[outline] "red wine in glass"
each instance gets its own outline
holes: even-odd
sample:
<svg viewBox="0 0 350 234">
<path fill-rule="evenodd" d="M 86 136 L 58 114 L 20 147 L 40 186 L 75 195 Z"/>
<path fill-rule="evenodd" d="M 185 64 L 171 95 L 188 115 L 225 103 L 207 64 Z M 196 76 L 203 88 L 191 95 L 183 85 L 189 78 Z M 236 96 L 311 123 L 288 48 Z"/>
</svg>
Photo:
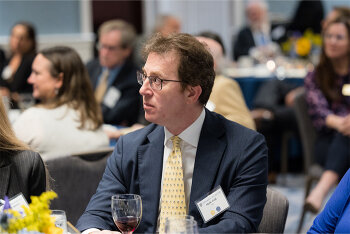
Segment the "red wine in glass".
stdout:
<svg viewBox="0 0 350 234">
<path fill-rule="evenodd" d="M 120 194 L 118 195 L 113 195 L 111 199 L 112 216 L 115 223 L 119 230 L 124 234 L 128 233 L 129 234 L 133 233 L 138 226 L 141 220 L 142 214 L 142 203 L 140 195 L 130 194 Z"/>
<path fill-rule="evenodd" d="M 122 217 L 115 220 L 115 223 L 119 230 L 123 233 L 130 233 L 134 232 L 138 225 L 140 221 L 140 219 L 136 217 L 130 216 L 126 217 Z"/>
</svg>

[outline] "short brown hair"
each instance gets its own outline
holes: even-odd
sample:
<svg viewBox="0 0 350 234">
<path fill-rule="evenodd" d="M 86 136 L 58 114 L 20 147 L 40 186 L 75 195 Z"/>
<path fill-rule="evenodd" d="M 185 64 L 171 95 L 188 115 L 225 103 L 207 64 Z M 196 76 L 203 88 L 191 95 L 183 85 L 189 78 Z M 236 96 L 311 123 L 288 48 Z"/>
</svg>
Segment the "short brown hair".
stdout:
<svg viewBox="0 0 350 234">
<path fill-rule="evenodd" d="M 103 124 L 101 109 L 95 98 L 92 86 L 90 82 L 88 73 L 80 57 L 74 49 L 63 46 L 54 47 L 45 49 L 40 52 L 44 57 L 50 61 L 50 75 L 56 78 L 63 74 L 63 83 L 61 87 L 57 92 L 56 98 L 46 107 L 51 108 L 55 108 L 64 104 L 66 104 L 80 113 L 80 121 L 81 123 L 80 128 L 95 129 L 99 128 Z"/>
<path fill-rule="evenodd" d="M 196 38 L 188 34 L 182 33 L 176 34 L 172 34 L 164 38 L 160 33 L 156 33 L 145 45 L 143 53 L 145 58 L 152 52 L 162 54 L 174 51 L 179 55 L 179 62 L 178 73 L 179 79 L 183 82 L 181 87 L 186 88 L 187 85 L 195 86 L 200 85 L 202 89 L 202 92 L 199 98 L 199 102 L 204 105 L 207 103 L 212 89 L 215 77 L 213 57 L 203 44 L 199 42 Z"/>
<path fill-rule="evenodd" d="M 99 27 L 98 34 L 100 38 L 102 34 L 107 33 L 114 30 L 117 30 L 121 32 L 121 44 L 120 46 L 125 49 L 126 48 L 133 48 L 135 39 L 136 37 L 136 32 L 133 26 L 125 21 L 121 20 L 110 20 L 105 22 Z"/>
</svg>

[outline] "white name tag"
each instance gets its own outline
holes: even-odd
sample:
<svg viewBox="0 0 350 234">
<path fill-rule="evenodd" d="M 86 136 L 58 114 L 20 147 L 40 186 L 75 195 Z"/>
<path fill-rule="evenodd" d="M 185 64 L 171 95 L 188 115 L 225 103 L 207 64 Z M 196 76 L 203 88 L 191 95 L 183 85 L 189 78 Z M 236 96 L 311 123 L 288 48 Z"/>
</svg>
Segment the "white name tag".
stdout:
<svg viewBox="0 0 350 234">
<path fill-rule="evenodd" d="M 117 102 L 119 99 L 121 95 L 121 93 L 118 89 L 114 87 L 110 87 L 107 91 L 107 92 L 104 97 L 103 102 L 106 106 L 110 108 L 114 107 Z"/>
<path fill-rule="evenodd" d="M 195 202 L 196 205 L 205 223 L 206 223 L 229 208 L 230 206 L 224 193 L 221 187 L 222 186 L 219 186 L 213 190 L 210 194 L 203 199 Z"/>
<path fill-rule="evenodd" d="M 24 210 L 23 210 L 22 206 L 29 207 L 27 202 L 22 193 L 20 193 L 15 196 L 11 198 L 9 202 L 12 209 L 17 211 L 23 215 L 24 214 Z M 4 210 L 3 209 L 3 205 L 0 206 L 0 211 Z"/>
</svg>

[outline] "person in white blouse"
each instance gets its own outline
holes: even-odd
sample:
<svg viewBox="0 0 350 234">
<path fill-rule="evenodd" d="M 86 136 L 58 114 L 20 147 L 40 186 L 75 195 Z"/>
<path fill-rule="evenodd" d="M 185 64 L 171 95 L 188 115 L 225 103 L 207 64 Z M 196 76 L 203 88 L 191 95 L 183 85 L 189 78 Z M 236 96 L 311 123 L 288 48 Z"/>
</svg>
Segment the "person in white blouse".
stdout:
<svg viewBox="0 0 350 234">
<path fill-rule="evenodd" d="M 41 51 L 36 57 L 32 66 L 32 72 L 27 81 L 33 85 L 33 95 L 40 103 L 24 111 L 14 124 L 14 130 L 18 138 L 27 143 L 35 150 L 39 152 L 44 160 L 61 156 L 65 156 L 80 152 L 87 151 L 109 146 L 109 141 L 107 136 L 102 129 L 102 116 L 100 108 L 95 99 L 86 69 L 80 57 L 73 49 L 66 47 L 53 47 Z"/>
</svg>

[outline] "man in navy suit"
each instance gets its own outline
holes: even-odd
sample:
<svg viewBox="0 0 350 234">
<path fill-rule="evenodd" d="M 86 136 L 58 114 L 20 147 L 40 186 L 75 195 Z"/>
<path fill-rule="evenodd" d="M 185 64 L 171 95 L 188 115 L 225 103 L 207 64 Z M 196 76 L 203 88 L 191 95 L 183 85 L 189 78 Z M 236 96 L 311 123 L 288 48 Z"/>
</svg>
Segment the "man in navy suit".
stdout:
<svg viewBox="0 0 350 234">
<path fill-rule="evenodd" d="M 100 98 L 95 97 L 100 101 L 104 122 L 110 124 L 130 126 L 137 121 L 141 101 L 138 92 L 139 87 L 136 78 L 136 67 L 132 62 L 130 56 L 132 52 L 132 48 L 136 35 L 133 26 L 126 22 L 121 20 L 111 20 L 102 24 L 99 29 L 99 41 L 97 46 L 99 53 L 99 58 L 91 61 L 87 64 L 87 67 L 93 87 L 95 91 L 95 95 L 98 88 L 103 79 L 105 73 L 107 77 L 107 87 L 103 90 Z"/>
<path fill-rule="evenodd" d="M 209 111 L 204 107 L 211 93 L 215 75 L 212 57 L 204 45 L 189 34 L 175 34 L 165 37 L 157 34 L 145 46 L 147 61 L 138 77 L 138 82 L 142 85 L 139 92 L 142 96 L 146 119 L 153 123 L 142 129 L 121 137 L 113 153 L 108 160 L 105 172 L 96 192 L 77 224 L 77 228 L 85 234 L 104 229 L 104 233 L 114 233 L 106 230 L 118 230 L 113 221 L 110 206 L 112 195 L 131 193 L 140 195 L 142 199 L 143 215 L 140 223 L 135 232 L 142 233 L 154 233 L 158 231 L 162 206 L 164 179 L 167 162 L 173 145 L 170 139 L 177 135 L 181 140 L 181 146 L 184 192 L 187 214 L 192 215 L 197 222 L 200 233 L 249 232 L 256 232 L 261 219 L 266 199 L 267 173 L 267 149 L 263 136 L 256 132 L 226 119 L 220 115 Z M 218 205 L 208 213 L 204 208 L 220 201 L 227 205 Z"/>
</svg>

